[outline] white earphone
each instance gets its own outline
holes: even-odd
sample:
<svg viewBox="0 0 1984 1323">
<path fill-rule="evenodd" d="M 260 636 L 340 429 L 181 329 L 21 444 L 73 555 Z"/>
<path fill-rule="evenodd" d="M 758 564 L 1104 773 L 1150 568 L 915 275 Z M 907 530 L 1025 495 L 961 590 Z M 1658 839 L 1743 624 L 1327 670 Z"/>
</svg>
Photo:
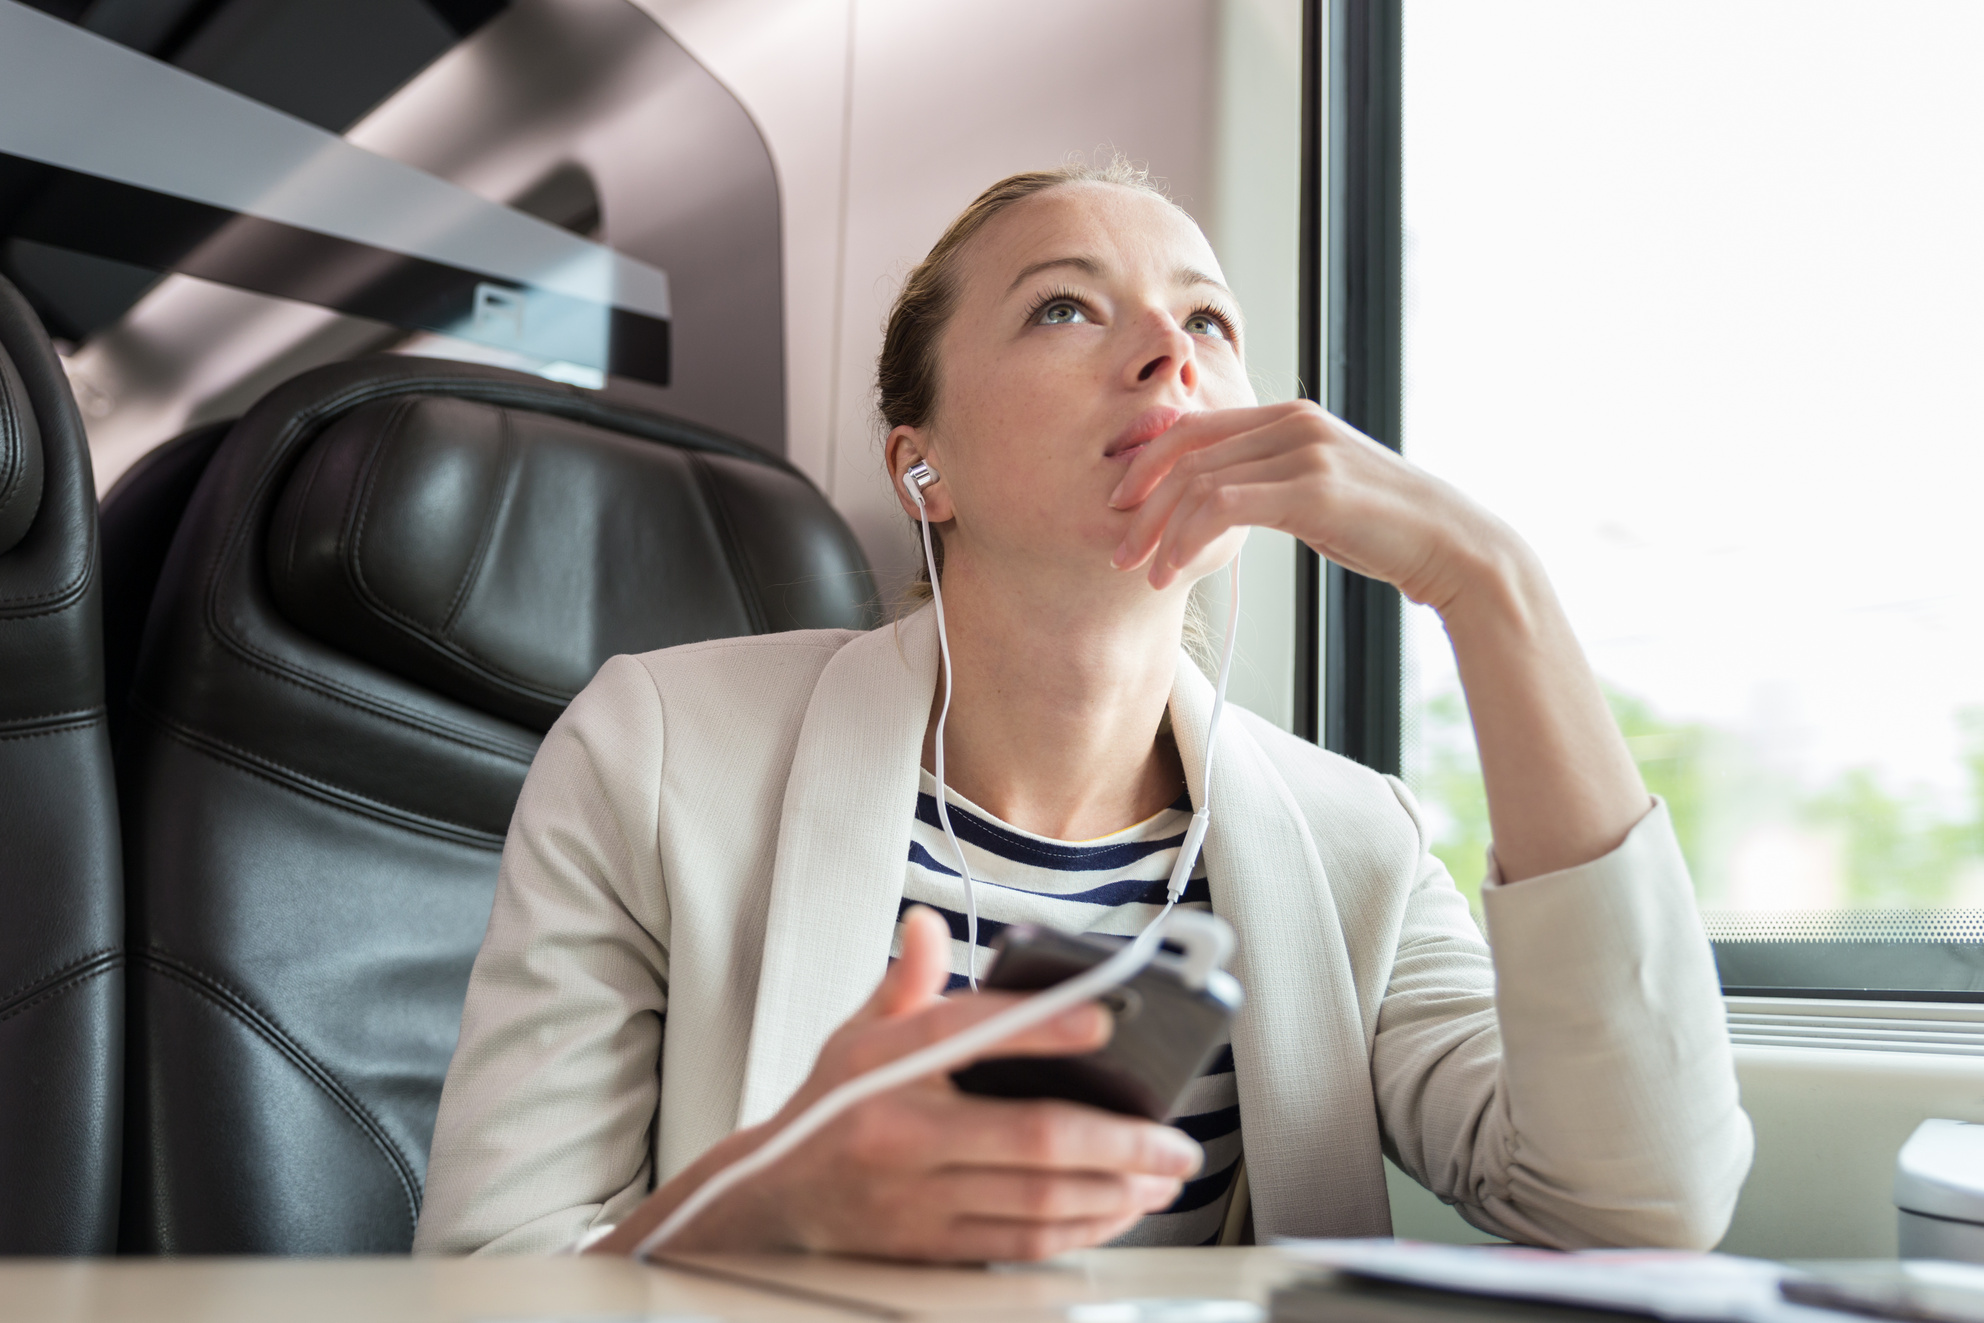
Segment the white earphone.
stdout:
<svg viewBox="0 0 1984 1323">
<path fill-rule="evenodd" d="M 904 472 L 903 486 L 918 510 L 922 541 L 931 586 L 942 660 L 944 695 L 939 712 L 934 743 L 934 776 L 937 786 L 936 809 L 941 826 L 956 857 L 964 887 L 967 923 L 967 976 L 971 991 L 978 991 L 976 969 L 978 945 L 974 882 L 967 860 L 953 830 L 948 812 L 945 773 L 945 731 L 953 687 L 953 675 L 939 574 L 935 563 L 929 517 L 922 490 L 937 481 L 937 475 L 926 462 L 919 461 Z"/>
<path fill-rule="evenodd" d="M 643 1261 L 728 1191 L 779 1161 L 840 1114 L 861 1101 L 912 1081 L 962 1066 L 1004 1040 L 1130 981 L 1158 954 L 1167 923 L 1190 878 L 1208 827 L 1212 761 L 1232 664 L 1239 597 L 1239 557 L 1232 562 L 1232 593 L 1214 704 L 1206 739 L 1200 806 L 1195 812 L 1168 882 L 1166 904 L 1136 938 L 1106 960 L 1083 973 L 1037 993 L 978 1024 L 847 1081 L 826 1093 L 759 1147 L 706 1179 L 634 1248 L 633 1257 Z M 926 463 L 918 462 L 903 474 L 903 488 L 919 511 L 922 539 L 931 582 L 944 675 L 945 697 L 939 713 L 934 756 L 939 820 L 957 857 L 966 892 L 971 983 L 976 990 L 977 919 L 970 870 L 951 826 L 945 803 L 944 730 L 952 692 L 952 670 L 944 611 L 923 489 L 939 479 Z"/>
</svg>

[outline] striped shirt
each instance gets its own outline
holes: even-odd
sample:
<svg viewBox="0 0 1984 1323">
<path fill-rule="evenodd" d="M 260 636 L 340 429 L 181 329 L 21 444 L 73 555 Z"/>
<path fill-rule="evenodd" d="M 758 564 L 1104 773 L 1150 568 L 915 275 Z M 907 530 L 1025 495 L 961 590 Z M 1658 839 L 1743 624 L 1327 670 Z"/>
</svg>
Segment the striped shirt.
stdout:
<svg viewBox="0 0 1984 1323">
<path fill-rule="evenodd" d="M 950 989 L 967 988 L 966 959 L 974 959 L 981 979 L 992 962 L 991 943 L 1010 923 L 1030 922 L 1068 932 L 1133 936 L 1158 914 L 1192 814 L 1187 796 L 1151 818 L 1114 834 L 1086 842 L 1063 842 L 1018 830 L 950 791 L 947 800 L 952 827 L 969 862 L 978 912 L 978 950 L 969 952 L 963 883 L 937 815 L 934 777 L 923 771 L 910 841 L 907 874 L 891 956 L 901 954 L 901 914 L 917 903 L 935 909 L 948 923 L 953 937 Z M 1170 1122 L 1199 1142 L 1205 1150 L 1205 1165 L 1169 1209 L 1146 1217 L 1115 1243 L 1121 1245 L 1195 1245 L 1216 1243 L 1223 1228 L 1241 1153 L 1241 1126 L 1231 1045 L 1224 1042 L 1208 1067 L 1190 1086 Z M 1211 910 L 1202 858 L 1180 901 L 1181 907 Z"/>
</svg>

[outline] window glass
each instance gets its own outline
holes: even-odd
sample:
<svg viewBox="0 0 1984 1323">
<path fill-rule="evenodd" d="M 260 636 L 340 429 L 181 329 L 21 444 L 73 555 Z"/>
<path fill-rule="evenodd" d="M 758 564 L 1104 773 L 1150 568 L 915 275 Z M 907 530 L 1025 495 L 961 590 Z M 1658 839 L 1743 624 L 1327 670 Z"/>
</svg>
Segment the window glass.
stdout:
<svg viewBox="0 0 1984 1323">
<path fill-rule="evenodd" d="M 1964 915 L 1898 927 L 1865 913 L 1984 910 L 1984 250 L 1984 6 L 1965 0 L 1897 0 L 1872 8 L 1839 0 L 1667 0 L 1642 2 L 1410 0 L 1404 36 L 1405 452 L 1510 520 L 1543 555 L 1647 779 L 1671 807 L 1713 935 L 1729 939 L 1965 939 Z M 1446 641 L 1429 611 L 1407 608 L 1405 678 L 1408 777 L 1432 811 L 1443 855 L 1464 889 L 1478 890 L 1488 824 L 1465 714 Z"/>
</svg>

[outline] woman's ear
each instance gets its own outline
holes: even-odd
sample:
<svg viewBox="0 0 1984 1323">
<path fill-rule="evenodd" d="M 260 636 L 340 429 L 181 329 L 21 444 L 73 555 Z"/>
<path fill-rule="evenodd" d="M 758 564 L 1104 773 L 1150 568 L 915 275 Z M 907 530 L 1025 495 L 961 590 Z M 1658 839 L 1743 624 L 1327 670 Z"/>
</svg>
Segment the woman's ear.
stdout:
<svg viewBox="0 0 1984 1323">
<path fill-rule="evenodd" d="M 907 426 L 899 426 L 891 430 L 885 442 L 885 461 L 898 503 L 910 518 L 917 519 L 922 515 L 910 493 L 908 471 L 920 463 L 927 464 L 936 475 L 936 480 L 920 489 L 930 523 L 941 524 L 953 519 L 954 510 L 947 486 L 937 462 L 931 455 L 927 435 L 920 429 Z"/>
</svg>

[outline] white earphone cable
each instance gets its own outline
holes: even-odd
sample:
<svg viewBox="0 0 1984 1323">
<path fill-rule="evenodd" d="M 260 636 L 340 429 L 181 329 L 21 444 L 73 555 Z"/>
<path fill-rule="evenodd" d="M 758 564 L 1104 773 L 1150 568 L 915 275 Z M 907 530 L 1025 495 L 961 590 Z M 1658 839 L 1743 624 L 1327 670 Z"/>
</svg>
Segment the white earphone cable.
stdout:
<svg viewBox="0 0 1984 1323">
<path fill-rule="evenodd" d="M 1215 702 L 1209 723 L 1202 767 L 1201 804 L 1195 812 L 1167 886 L 1168 904 L 1175 904 L 1184 893 L 1209 825 L 1211 772 L 1216 738 L 1223 716 L 1235 645 L 1240 594 L 1240 553 L 1237 549 L 1230 565 L 1230 597 L 1225 635 L 1215 689 Z"/>
<path fill-rule="evenodd" d="M 972 992 L 978 991 L 977 966 L 977 917 L 974 882 L 968 862 L 953 829 L 947 807 L 947 786 L 945 766 L 945 731 L 953 690 L 953 674 L 940 581 L 935 561 L 929 520 L 920 489 L 913 478 L 906 482 L 919 511 L 922 540 L 931 586 L 940 646 L 944 693 L 936 727 L 934 756 L 935 802 L 940 825 L 958 861 L 966 902 L 967 979 Z"/>
<path fill-rule="evenodd" d="M 824 1094 L 758 1148 L 709 1177 L 635 1246 L 632 1257 L 644 1261 L 722 1196 L 779 1161 L 856 1103 L 921 1078 L 961 1066 L 992 1046 L 1133 979 L 1159 952 L 1167 921 L 1193 873 L 1209 823 L 1211 769 L 1231 671 L 1240 593 L 1238 553 L 1231 564 L 1231 590 L 1226 633 L 1204 753 L 1200 806 L 1195 812 L 1167 886 L 1167 897 L 1158 915 L 1129 943 L 1105 961 L 1079 975 L 1037 993 L 978 1024 L 849 1080 Z M 945 679 L 945 696 L 939 715 L 934 756 L 939 819 L 959 861 L 966 888 L 973 987 L 976 991 L 976 913 L 969 867 L 951 829 L 944 801 L 944 724 L 951 698 L 951 672 L 947 633 L 926 512 L 920 489 L 912 476 L 903 480 L 921 514 L 922 536 L 931 579 Z"/>
</svg>

